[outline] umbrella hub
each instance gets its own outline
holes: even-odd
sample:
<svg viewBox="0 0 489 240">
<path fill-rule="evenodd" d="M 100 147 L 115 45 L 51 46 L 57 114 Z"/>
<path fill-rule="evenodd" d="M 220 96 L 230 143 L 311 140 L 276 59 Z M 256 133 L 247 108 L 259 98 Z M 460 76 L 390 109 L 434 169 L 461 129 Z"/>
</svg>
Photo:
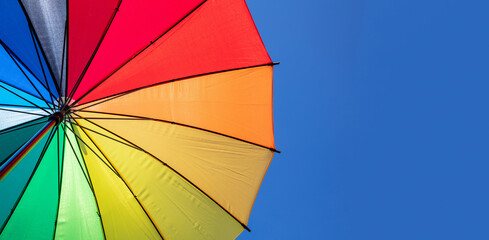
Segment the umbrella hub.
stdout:
<svg viewBox="0 0 489 240">
<path fill-rule="evenodd" d="M 57 112 L 53 113 L 50 117 L 50 120 L 52 120 L 56 121 L 57 126 L 64 118 L 64 112 Z"/>
</svg>

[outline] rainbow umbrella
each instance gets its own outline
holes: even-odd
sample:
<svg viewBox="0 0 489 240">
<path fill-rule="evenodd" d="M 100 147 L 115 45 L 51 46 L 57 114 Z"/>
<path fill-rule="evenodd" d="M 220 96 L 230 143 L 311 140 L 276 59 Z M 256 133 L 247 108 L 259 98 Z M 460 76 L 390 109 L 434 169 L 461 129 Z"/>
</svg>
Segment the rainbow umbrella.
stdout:
<svg viewBox="0 0 489 240">
<path fill-rule="evenodd" d="M 247 226 L 249 216 L 261 182 L 275 152 L 272 113 L 272 81 L 273 63 L 267 53 L 244 0 L 42 0 L 1 0 L 0 5 L 0 185 L 0 239 L 235 239 Z"/>
</svg>

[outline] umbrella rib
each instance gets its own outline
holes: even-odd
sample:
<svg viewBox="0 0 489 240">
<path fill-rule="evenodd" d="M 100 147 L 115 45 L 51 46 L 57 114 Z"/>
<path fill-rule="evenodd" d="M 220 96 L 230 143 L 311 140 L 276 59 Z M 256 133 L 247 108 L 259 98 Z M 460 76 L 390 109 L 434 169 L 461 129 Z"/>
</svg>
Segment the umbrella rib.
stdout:
<svg viewBox="0 0 489 240">
<path fill-rule="evenodd" d="M 66 30 L 65 35 L 66 33 L 66 77 L 65 81 L 66 80 L 64 92 L 65 103 L 62 105 L 61 109 L 64 109 L 65 106 L 69 100 L 68 100 L 67 96 L 69 69 L 69 28 L 70 30 L 69 25 L 69 4 L 70 0 L 66 0 L 66 27 L 65 25 Z"/>
<path fill-rule="evenodd" d="M 78 136 L 77 135 L 73 129 L 71 129 L 68 125 L 67 127 L 72 133 L 73 131 L 73 133 L 78 140 L 79 140 L 88 148 L 111 170 L 114 174 L 118 175 L 119 174 L 106 163 L 103 160 L 90 146 Z"/>
<path fill-rule="evenodd" d="M 67 61 L 66 57 L 65 59 L 65 54 L 67 38 L 67 21 L 65 21 L 65 28 L 63 45 L 62 58 L 61 72 L 60 79 L 60 89 L 59 94 L 60 100 L 61 102 L 58 101 L 58 110 L 60 110 L 61 106 L 65 104 L 64 103 L 65 99 L 62 98 L 63 84 L 63 76 L 65 64 L 65 60 Z M 66 77 L 67 79 L 67 76 Z"/>
<path fill-rule="evenodd" d="M 32 94 L 12 85 L 1 80 L 0 81 L 0 85 L 2 85 L 3 84 L 15 89 L 31 96 L 42 101 L 43 101 L 45 100 L 41 98 Z M 18 96 L 17 94 L 16 96 Z M 23 100 L 25 100 L 24 98 Z M 48 103 L 47 105 L 49 105 Z M 39 108 L 41 108 L 40 106 Z"/>
<path fill-rule="evenodd" d="M 56 234 L 57 225 L 59 213 L 59 208 L 60 204 L 62 187 L 63 167 L 59 165 L 62 165 L 64 161 L 64 146 L 66 137 L 66 133 L 67 132 L 63 131 L 64 135 L 63 140 L 63 151 L 61 155 L 63 159 L 60 159 L 60 154 L 59 135 L 59 129 L 57 132 L 57 140 L 58 138 L 57 146 L 57 150 L 58 162 L 57 166 L 58 170 L 58 197 L 56 213 L 53 234 L 53 239 L 55 238 Z M 63 125 L 63 129 L 65 130 L 65 128 Z"/>
<path fill-rule="evenodd" d="M 87 174 L 88 180 L 87 180 L 91 190 L 94 197 L 100 222 L 104 239 L 106 239 L 106 236 L 105 229 L 101 214 L 100 208 L 99 206 L 97 197 L 95 193 L 88 168 L 84 159 L 83 154 L 80 154 L 84 164 Z M 81 144 L 77 144 L 80 153 L 82 152 L 80 145 Z M 74 153 L 78 161 L 78 158 L 75 152 Z M 81 171 L 84 172 L 82 168 L 80 164 Z M 74 135 L 76 136 L 75 132 Z"/>
<path fill-rule="evenodd" d="M 35 108 L 37 107 L 31 106 L 22 105 L 10 104 L 0 104 L 0 106 L 9 107 L 25 108 Z M 47 108 L 42 108 L 45 109 Z"/>
<path fill-rule="evenodd" d="M 41 85 L 50 95 L 51 96 L 52 94 L 40 79 L 36 78 L 38 77 L 30 71 L 25 64 L 23 64 L 21 60 L 15 54 L 4 42 L 0 40 L 0 44 L 4 47 L 6 51 L 16 65 L 36 91 L 42 99 L 43 100 L 47 103 L 49 102 L 43 97 L 39 90 L 34 84 L 31 79 L 30 79 L 22 68 L 21 65 L 27 69 Z"/>
<path fill-rule="evenodd" d="M 41 109 L 42 110 L 48 114 L 52 114 L 45 109 L 30 101 L 14 92 L 8 89 L 0 84 L 0 87 L 6 90 L 20 98 L 26 101 L 31 104 L 37 108 Z M 48 106 L 49 108 L 49 103 L 46 102 L 46 103 Z M 50 109 L 51 111 L 51 108 Z"/>
<path fill-rule="evenodd" d="M 79 124 L 76 123 L 72 121 L 67 121 L 72 125 L 74 125 L 78 127 L 87 129 L 98 134 L 101 134 L 95 131 L 84 127 L 79 125 Z"/>
<path fill-rule="evenodd" d="M 19 113 L 32 115 L 43 116 L 48 116 L 46 115 L 45 115 L 37 113 L 28 112 L 16 110 L 5 108 L 1 108 L 0 106 L 0 110 L 2 111 L 6 111 L 15 112 Z"/>
<path fill-rule="evenodd" d="M 39 124 L 46 123 L 48 120 L 37 123 L 31 124 L 27 126 L 17 127 L 19 128 L 15 129 L 18 125 L 10 127 L 1 131 L 0 130 L 0 135 L 19 130 L 24 129 L 24 128 Z M 28 143 L 30 139 L 29 139 L 21 145 L 7 157 L 3 161 L 0 161 L 0 166 L 4 164 L 9 159 L 19 151 L 24 145 Z M 42 118 L 38 118 L 33 120 L 27 122 L 27 123 L 36 121 Z"/>
<path fill-rule="evenodd" d="M 250 144 L 263 148 L 265 148 L 273 152 L 280 153 L 282 153 L 274 148 L 269 147 L 259 144 L 242 139 L 228 135 L 214 131 L 194 126 L 180 123 L 161 119 L 151 118 L 140 116 L 123 114 L 106 112 L 91 111 L 87 110 L 83 110 L 80 112 L 84 112 L 100 114 L 113 115 L 117 116 L 126 117 L 127 118 L 97 118 L 83 117 L 75 113 L 74 114 L 84 119 L 105 119 L 110 120 L 108 119 L 117 120 L 147 120 L 161 122 L 178 125 L 184 127 L 192 128 L 194 129 L 203 131 L 215 134 L 229 138 L 233 139 Z"/>
<path fill-rule="evenodd" d="M 68 98 L 71 99 L 76 91 L 81 81 L 92 62 L 96 54 L 106 35 L 106 34 L 110 27 L 117 13 L 122 2 L 122 0 L 119 0 L 119 2 L 116 8 L 115 8 L 110 20 L 107 25 L 96 47 L 89 60 L 85 66 L 83 70 L 73 88 L 70 92 Z"/>
<path fill-rule="evenodd" d="M 30 176 L 21 193 L 17 199 L 14 205 L 5 221 L 0 229 L 0 236 L 7 224 L 13 214 L 19 203 L 34 175 L 42 159 L 43 158 L 49 144 L 52 139 L 52 137 L 57 130 L 55 130 L 51 129 L 47 140 L 44 146 L 36 164 Z"/>
<path fill-rule="evenodd" d="M 40 40 L 38 35 L 26 10 L 21 0 L 18 0 L 19 4 L 21 7 L 28 22 L 29 27 L 31 30 L 32 35 L 34 44 L 36 47 L 36 51 L 41 62 L 40 57 L 38 52 L 36 43 L 35 41 L 37 40 L 40 49 L 43 56 L 46 56 L 45 52 L 43 48 Z M 51 66 L 47 60 L 46 62 L 47 66 L 52 78 L 53 78 L 54 84 L 59 94 L 59 87 L 56 82 L 54 76 L 54 71 L 53 71 Z M 46 76 L 44 75 L 45 78 L 46 84 L 50 85 L 47 82 Z M 44 73 L 44 68 L 42 68 L 43 72 L 43 75 Z M 42 67 L 42 62 L 41 65 Z"/>
<path fill-rule="evenodd" d="M 69 120 L 66 121 L 69 122 L 72 126 L 73 129 L 73 126 L 78 126 L 76 127 L 84 128 L 78 124 L 73 121 L 75 120 L 71 120 L 72 119 L 71 116 L 68 116 L 71 119 Z M 90 129 L 89 130 L 94 132 L 96 132 Z M 112 168 L 113 172 L 114 171 L 116 170 Z M 109 168 L 111 167 L 107 165 Z M 96 154 L 93 150 L 91 151 L 94 152 Z M 86 145 L 85 142 L 84 144 Z M 81 148 L 80 151 L 81 153 Z M 100 156 L 99 158 L 101 159 Z M 81 138 L 80 139 L 81 141 Z"/>
<path fill-rule="evenodd" d="M 96 102 L 97 103 L 91 104 L 93 105 L 86 106 L 80 109 L 74 110 L 76 111 L 85 109 L 105 102 L 121 97 L 134 92 L 148 88 L 157 86 L 174 82 L 188 79 L 198 77 L 204 76 L 221 73 L 233 71 L 259 67 L 266 66 L 272 66 L 280 64 L 279 62 L 272 62 L 274 63 L 269 63 L 256 65 L 245 67 L 236 68 L 224 70 L 210 72 L 183 77 L 160 82 L 140 87 L 126 91 L 114 94 L 94 100 L 78 105 L 77 106 L 81 106 L 95 102 Z M 99 103 L 95 101 L 100 101 Z"/>
<path fill-rule="evenodd" d="M 78 157 L 73 146 L 73 145 L 69 139 L 68 137 L 67 139 L 69 144 L 75 156 L 75 158 L 76 158 L 80 168 L 82 170 L 83 174 L 85 177 L 85 178 L 89 185 L 93 193 L 93 186 L 87 175 L 86 175 L 84 170 L 83 172 L 83 166 L 82 168 L 81 162 Z"/>
<path fill-rule="evenodd" d="M 47 122 L 50 120 L 46 120 L 44 121 L 43 121 L 26 125 L 19 127 L 18 126 L 20 125 L 17 125 L 4 129 L 0 131 L 0 135 L 3 134 L 10 132 L 16 131 L 19 130 L 35 125 Z M 34 122 L 42 118 L 43 117 L 40 117 L 24 123 L 22 124 L 28 124 L 26 123 Z M 46 117 L 48 116 L 43 116 Z"/>
<path fill-rule="evenodd" d="M 45 101 L 48 106 L 53 110 L 49 105 L 49 103 L 43 96 L 35 85 L 27 75 L 20 65 L 11 54 L 9 49 L 6 49 L 8 54 L 19 69 L 27 79 L 39 95 L 42 99 L 44 101 Z M 50 93 L 48 94 L 52 94 L 37 77 L 33 74 L 34 78 L 38 80 L 38 82 Z M 1 44 L 5 47 L 3 48 L 7 48 L 1 40 L 0 39 L 0 44 Z"/>
<path fill-rule="evenodd" d="M 30 73 L 39 84 L 47 91 L 47 88 L 41 80 L 37 78 L 37 77 L 21 59 L 0 39 L 0 45 L 2 45 L 8 54 L 17 66 L 31 83 L 32 84 L 33 84 L 30 79 L 30 78 L 27 77 L 25 71 L 19 66 L 21 65 Z M 38 91 L 38 90 L 35 86 L 34 88 Z M 51 95 L 52 93 L 48 91 Z"/>
<path fill-rule="evenodd" d="M 174 172 L 179 176 L 189 183 L 194 187 L 201 192 L 207 197 L 210 199 L 230 216 L 235 220 L 245 229 L 249 232 L 251 232 L 251 230 L 243 223 L 239 220 L 232 214 L 215 200 L 195 184 L 176 170 L 168 164 L 152 154 L 134 143 L 111 131 L 97 124 L 90 120 L 85 118 L 85 120 L 102 129 L 112 134 L 117 137 L 122 139 L 127 142 L 141 149 L 142 151 L 158 161 L 162 164 L 167 167 Z"/>
<path fill-rule="evenodd" d="M 30 150 L 34 145 L 38 143 L 55 124 L 54 120 L 49 122 L 43 127 L 21 146 L 4 162 L 0 166 L 0 181 L 9 173 Z"/>
<path fill-rule="evenodd" d="M 138 52 L 128 59 L 117 68 L 99 82 L 95 85 L 92 87 L 74 102 L 69 106 L 75 106 L 75 104 L 76 104 L 104 82 L 123 67 L 152 45 L 163 36 L 174 28 L 180 23 L 193 13 L 203 5 L 208 0 L 204 0 L 198 5 L 168 29 L 153 40 L 147 45 Z"/>
<path fill-rule="evenodd" d="M 60 167 L 59 176 L 60 174 L 60 183 L 59 181 L 60 189 L 60 195 L 61 193 L 62 175 L 63 174 L 64 164 L 64 158 L 66 150 L 65 146 L 67 137 L 66 130 L 66 124 L 64 123 L 62 123 L 63 133 L 63 142 L 62 157 L 60 164 L 57 166 Z"/>
<path fill-rule="evenodd" d="M 93 140 L 85 131 L 86 130 L 81 129 L 89 139 L 104 157 L 107 161 L 117 173 L 117 175 L 125 185 L 130 192 L 136 200 L 156 230 L 161 238 L 165 240 L 160 229 L 158 227 L 154 222 L 152 218 L 137 196 L 136 196 L 131 188 L 126 181 L 119 173 L 115 167 L 113 165 L 110 160 Z"/>
<path fill-rule="evenodd" d="M 29 27 L 31 35 L 38 59 L 39 62 L 42 70 L 43 75 L 46 85 L 48 92 L 50 93 L 49 96 L 51 98 L 51 102 L 54 104 L 55 103 L 52 95 L 53 95 L 49 86 L 49 85 L 45 72 L 42 62 L 35 39 L 33 35 L 33 28 Z M 40 43 L 39 44 L 40 46 Z"/>
<path fill-rule="evenodd" d="M 141 149 L 126 143 L 113 138 L 99 132 L 94 130 L 87 127 L 82 126 L 75 122 L 69 121 L 70 123 L 75 125 L 79 127 L 95 133 L 102 136 L 114 141 L 118 142 L 127 146 L 133 148 L 137 150 L 142 151 Z"/>
</svg>

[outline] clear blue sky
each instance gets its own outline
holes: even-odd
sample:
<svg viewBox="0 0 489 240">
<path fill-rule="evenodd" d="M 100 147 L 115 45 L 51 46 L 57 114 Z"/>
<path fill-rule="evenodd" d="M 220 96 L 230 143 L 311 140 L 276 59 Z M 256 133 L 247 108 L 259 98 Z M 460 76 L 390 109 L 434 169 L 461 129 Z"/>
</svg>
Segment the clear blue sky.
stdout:
<svg viewBox="0 0 489 240">
<path fill-rule="evenodd" d="M 275 69 L 274 95 L 276 146 L 284 153 L 276 155 L 266 176 L 252 212 L 249 224 L 252 233 L 245 232 L 237 239 L 376 239 L 473 239 L 489 239 L 489 114 L 487 108 L 489 101 L 489 1 L 363 0 L 299 0 L 247 0 L 248 4 L 263 39 L 273 60 L 282 62 Z"/>
</svg>

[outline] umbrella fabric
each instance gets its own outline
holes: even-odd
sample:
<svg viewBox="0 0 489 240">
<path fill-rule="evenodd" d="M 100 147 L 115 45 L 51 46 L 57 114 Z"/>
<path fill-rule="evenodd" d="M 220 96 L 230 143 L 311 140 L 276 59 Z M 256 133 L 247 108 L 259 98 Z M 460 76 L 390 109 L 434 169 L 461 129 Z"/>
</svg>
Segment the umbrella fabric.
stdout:
<svg viewBox="0 0 489 240">
<path fill-rule="evenodd" d="M 159 0 L 83 0 L 0 0 L 0 183 L 0 239 L 235 239 L 247 226 L 255 198 L 275 151 L 273 131 L 272 96 L 273 63 L 262 42 L 245 2 L 241 0 L 187 0 L 183 1 Z"/>
</svg>

